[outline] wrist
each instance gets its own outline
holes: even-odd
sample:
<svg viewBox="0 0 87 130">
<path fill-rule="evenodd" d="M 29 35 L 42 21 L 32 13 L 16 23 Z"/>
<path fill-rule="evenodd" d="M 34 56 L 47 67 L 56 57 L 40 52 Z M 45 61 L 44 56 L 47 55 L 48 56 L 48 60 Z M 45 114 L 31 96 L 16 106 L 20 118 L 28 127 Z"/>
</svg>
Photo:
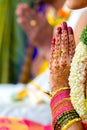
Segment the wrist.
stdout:
<svg viewBox="0 0 87 130">
<path fill-rule="evenodd" d="M 69 89 L 69 85 L 65 85 L 61 86 L 56 86 L 58 87 L 55 86 L 51 87 L 51 92 L 55 92 L 55 91 L 65 87 L 68 87 Z"/>
<path fill-rule="evenodd" d="M 56 82 L 52 82 L 51 87 L 51 91 L 53 92 L 61 88 L 68 87 L 69 87 L 69 85 L 68 81 L 65 80 L 64 82 L 64 80 L 62 81 L 58 82 L 60 81 Z"/>
</svg>

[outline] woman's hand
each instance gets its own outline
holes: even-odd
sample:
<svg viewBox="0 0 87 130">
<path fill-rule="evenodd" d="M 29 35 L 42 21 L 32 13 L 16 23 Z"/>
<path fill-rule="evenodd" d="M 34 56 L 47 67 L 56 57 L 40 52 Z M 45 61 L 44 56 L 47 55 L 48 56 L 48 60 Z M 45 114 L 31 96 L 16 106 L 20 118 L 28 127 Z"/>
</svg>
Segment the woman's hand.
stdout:
<svg viewBox="0 0 87 130">
<path fill-rule="evenodd" d="M 50 83 L 52 91 L 54 91 L 62 87 L 66 87 L 69 86 L 68 83 L 68 79 L 70 71 L 70 65 L 72 60 L 73 54 L 74 56 L 75 47 L 75 43 L 73 33 L 73 31 L 71 27 L 67 27 L 67 24 L 64 22 L 63 22 L 61 27 L 58 27 L 55 32 L 54 37 L 52 40 L 51 48 L 50 59 Z"/>
<path fill-rule="evenodd" d="M 24 4 L 19 4 L 16 10 L 16 14 L 18 17 L 17 22 L 18 20 L 18 22 L 22 27 L 26 33 L 29 39 L 31 44 L 39 45 L 40 46 L 45 45 L 45 42 L 47 45 L 47 42 L 51 41 L 51 39 L 53 32 L 53 27 L 51 27 L 48 23 L 46 17 L 45 19 L 45 14 L 41 13 L 42 12 L 37 13 L 37 11 L 36 11 L 30 7 L 28 6 L 30 5 Z"/>
</svg>

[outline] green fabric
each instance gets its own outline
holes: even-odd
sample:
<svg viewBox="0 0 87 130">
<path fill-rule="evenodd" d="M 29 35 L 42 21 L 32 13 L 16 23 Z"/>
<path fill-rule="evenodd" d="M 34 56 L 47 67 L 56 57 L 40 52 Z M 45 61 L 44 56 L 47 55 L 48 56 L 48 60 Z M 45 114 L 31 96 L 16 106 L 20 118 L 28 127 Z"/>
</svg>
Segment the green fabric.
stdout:
<svg viewBox="0 0 87 130">
<path fill-rule="evenodd" d="M 25 34 L 19 25 L 17 24 L 16 20 L 15 11 L 16 7 L 20 1 L 29 3 L 29 0 L 0 0 L 0 83 L 17 83 L 19 74 L 25 52 L 26 39 L 26 35 Z"/>
<path fill-rule="evenodd" d="M 80 41 L 81 41 L 85 44 L 87 45 L 87 26 L 83 29 L 82 33 L 80 37 Z"/>
</svg>

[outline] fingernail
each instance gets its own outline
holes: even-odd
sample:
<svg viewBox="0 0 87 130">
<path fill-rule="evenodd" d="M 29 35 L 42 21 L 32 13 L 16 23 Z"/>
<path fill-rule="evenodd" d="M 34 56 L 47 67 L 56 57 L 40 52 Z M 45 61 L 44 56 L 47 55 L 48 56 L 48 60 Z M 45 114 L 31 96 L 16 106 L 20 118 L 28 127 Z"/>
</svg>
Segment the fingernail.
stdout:
<svg viewBox="0 0 87 130">
<path fill-rule="evenodd" d="M 73 29 L 70 27 L 68 27 L 68 32 L 69 34 L 73 34 Z"/>
<path fill-rule="evenodd" d="M 56 33 L 61 34 L 61 27 L 57 27 L 59 28 L 56 28 Z"/>
<path fill-rule="evenodd" d="M 53 37 L 51 41 L 52 44 L 55 44 L 55 38 Z"/>
<path fill-rule="evenodd" d="M 62 23 L 62 28 L 65 30 L 67 30 L 67 23 L 65 22 Z"/>
</svg>

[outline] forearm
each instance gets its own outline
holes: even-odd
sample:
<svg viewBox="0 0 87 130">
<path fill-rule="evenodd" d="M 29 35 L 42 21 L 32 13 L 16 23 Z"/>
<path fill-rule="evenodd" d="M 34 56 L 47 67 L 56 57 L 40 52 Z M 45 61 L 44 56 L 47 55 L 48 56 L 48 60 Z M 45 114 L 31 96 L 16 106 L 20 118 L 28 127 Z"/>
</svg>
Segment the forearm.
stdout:
<svg viewBox="0 0 87 130">
<path fill-rule="evenodd" d="M 82 130 L 84 129 L 82 125 L 80 116 L 78 115 L 73 106 L 71 102 L 70 91 L 71 91 L 69 87 L 69 82 L 68 80 L 70 72 L 70 65 L 72 61 L 72 58 L 74 54 L 75 50 L 75 43 L 74 38 L 73 31 L 71 27 L 67 27 L 67 25 L 64 21 L 62 24 L 62 27 L 58 27 L 56 30 L 54 37 L 52 40 L 51 48 L 50 61 L 50 83 L 52 95 L 51 103 L 50 103 L 52 114 L 52 119 L 53 129 L 56 130 Z"/>
<path fill-rule="evenodd" d="M 84 130 L 82 123 L 79 121 L 77 122 L 76 122 L 70 126 L 67 130 Z"/>
<path fill-rule="evenodd" d="M 81 130 L 85 130 L 84 129 L 82 125 L 81 120 L 79 116 L 74 109 L 70 100 L 70 91 L 68 87 L 64 87 L 62 88 L 55 91 L 57 92 L 53 92 L 53 94 L 50 105 L 51 105 L 52 115 L 52 122 L 54 130 L 59 130 L 57 129 L 62 130 L 79 130 L 77 129 Z"/>
</svg>

